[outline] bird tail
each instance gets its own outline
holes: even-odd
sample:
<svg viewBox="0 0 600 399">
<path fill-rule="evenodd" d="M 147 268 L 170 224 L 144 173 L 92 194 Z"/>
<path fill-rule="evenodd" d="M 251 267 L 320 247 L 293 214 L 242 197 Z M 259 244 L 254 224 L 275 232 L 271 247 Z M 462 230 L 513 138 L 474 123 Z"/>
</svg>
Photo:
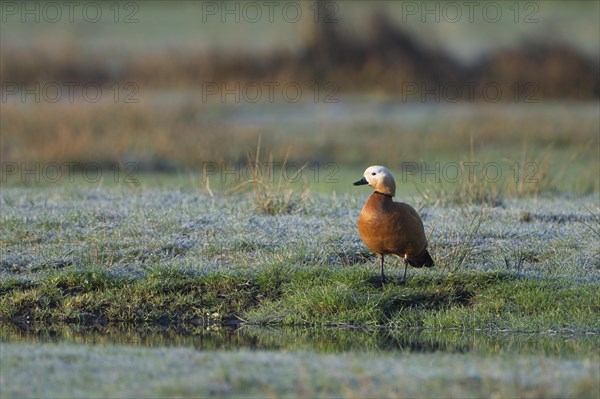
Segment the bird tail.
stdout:
<svg viewBox="0 0 600 399">
<path fill-rule="evenodd" d="M 414 258 L 410 258 L 408 259 L 408 263 L 413 267 L 419 268 L 424 266 L 425 267 L 430 267 L 434 266 L 434 262 L 428 251 L 425 249 L 423 253 L 419 256 Z"/>
</svg>

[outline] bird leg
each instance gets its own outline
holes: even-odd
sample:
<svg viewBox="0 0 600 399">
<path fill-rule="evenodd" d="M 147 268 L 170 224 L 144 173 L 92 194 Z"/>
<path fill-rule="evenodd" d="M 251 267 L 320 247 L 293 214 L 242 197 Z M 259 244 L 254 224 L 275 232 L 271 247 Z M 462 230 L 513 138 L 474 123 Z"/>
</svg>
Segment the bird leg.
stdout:
<svg viewBox="0 0 600 399">
<path fill-rule="evenodd" d="M 402 284 L 406 282 L 406 277 L 408 262 L 407 256 L 405 254 L 404 261 L 405 267 L 404 271 L 403 278 L 401 281 Z"/>
<path fill-rule="evenodd" d="M 384 273 L 384 256 L 382 253 L 381 258 L 381 281 L 382 287 L 386 280 Z"/>
</svg>

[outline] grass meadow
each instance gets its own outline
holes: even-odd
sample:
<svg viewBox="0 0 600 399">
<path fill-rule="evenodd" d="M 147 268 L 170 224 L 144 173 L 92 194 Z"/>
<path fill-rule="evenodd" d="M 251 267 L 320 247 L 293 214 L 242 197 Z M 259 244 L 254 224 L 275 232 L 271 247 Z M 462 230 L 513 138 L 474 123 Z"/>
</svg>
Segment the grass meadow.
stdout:
<svg viewBox="0 0 600 399">
<path fill-rule="evenodd" d="M 506 196 L 525 195 L 552 190 L 588 194 L 598 190 L 597 171 L 599 166 L 597 151 L 600 126 L 597 103 L 542 102 L 533 104 L 443 103 L 413 103 L 390 97 L 338 97 L 334 103 L 299 102 L 221 104 L 217 101 L 203 102 L 201 94 L 153 92 L 134 104 L 112 103 L 45 104 L 29 108 L 19 103 L 3 103 L 1 149 L 4 163 L 3 183 L 34 184 L 54 183 L 82 176 L 81 169 L 93 163 L 90 180 L 98 184 L 96 169 L 122 168 L 123 173 L 115 178 L 114 173 L 105 170 L 103 183 L 126 182 L 127 173 L 162 172 L 185 178 L 177 184 L 198 184 L 205 180 L 200 176 L 190 179 L 190 175 L 207 173 L 215 188 L 225 189 L 253 177 L 242 169 L 249 160 L 266 167 L 271 163 L 276 170 L 286 163 L 291 165 L 284 177 L 286 181 L 305 180 L 320 192 L 346 191 L 349 186 L 342 181 L 361 175 L 367 164 L 380 163 L 394 169 L 402 190 L 430 182 L 449 190 L 463 187 L 463 183 L 492 183 L 485 188 L 502 190 Z M 293 174 L 304 165 L 304 171 L 296 180 Z M 170 98 L 175 105 L 165 106 L 165 98 Z M 262 151 L 256 158 L 257 143 L 261 143 Z M 277 180 L 281 173 L 275 173 L 269 181 Z M 42 170 L 48 163 L 54 165 L 47 171 Z M 7 170 L 6 164 L 14 164 L 14 170 Z M 465 162 L 475 162 L 471 168 L 465 166 Z"/>
<path fill-rule="evenodd" d="M 393 355 L 385 353 L 375 356 L 362 353 L 318 354 L 311 352 L 260 352 L 243 350 L 231 352 L 205 352 L 179 348 L 138 348 L 134 347 L 94 346 L 84 350 L 82 346 L 63 344 L 23 345 L 19 347 L 7 345 L 3 352 L 8 359 L 4 364 L 10 371 L 4 375 L 10 385 L 5 393 L 11 396 L 85 397 L 89 396 L 188 397 L 383 397 L 405 398 L 437 395 L 449 397 L 593 397 L 598 391 L 597 383 L 598 367 L 596 360 L 561 360 L 538 355 L 531 356 L 505 355 L 494 357 L 474 357 L 468 354 L 441 353 L 436 355 L 418 354 Z M 32 384 L 30 378 L 25 380 L 21 364 L 36 362 L 36 367 L 28 375 L 51 385 L 52 391 L 48 392 L 48 386 Z"/>
<path fill-rule="evenodd" d="M 303 184 L 261 181 L 234 184 L 230 190 L 217 190 L 190 176 L 172 177 L 162 185 L 146 175 L 138 184 L 93 184 L 83 180 L 39 187 L 17 185 L 2 189 L 0 317 L 2 321 L 2 392 L 5 397 L 237 396 L 406 397 L 438 395 L 446 397 L 597 397 L 600 272 L 598 245 L 600 222 L 597 193 L 542 192 L 529 196 L 494 196 L 493 203 L 473 189 L 471 197 L 447 195 L 448 201 L 435 200 L 420 186 L 404 199 L 420 208 L 436 267 L 432 269 L 410 269 L 407 285 L 395 285 L 403 270 L 400 260 L 386 262 L 392 283 L 379 288 L 377 260 L 362 244 L 356 230 L 356 219 L 369 190 L 318 192 Z M 139 346 L 139 340 L 117 332 L 129 324 L 145 338 L 157 329 L 175 327 L 175 339 L 160 333 L 158 343 Z M 86 341 L 88 329 L 104 332 L 98 340 Z M 284 328 L 300 331 L 271 341 Z M 12 323 L 32 329 L 25 337 Z M 206 345 L 211 330 L 216 346 Z M 117 329 L 114 341 L 105 331 Z M 351 185 L 346 178 L 335 186 Z M 79 341 L 76 325 L 84 329 Z M 237 329 L 233 336 L 224 332 Z"/>
<path fill-rule="evenodd" d="M 35 108 L 3 103 L 1 124 L 3 164 L 0 203 L 0 303 L 3 397 L 242 396 L 439 397 L 598 397 L 600 262 L 600 209 L 598 205 L 598 109 L 596 103 L 486 104 L 409 104 L 388 98 L 348 99 L 335 104 L 211 105 L 180 93 L 181 107 L 163 107 L 158 96 L 138 104 L 49 104 Z M 402 263 L 388 258 L 385 268 L 393 283 L 379 288 L 377 262 L 358 237 L 356 220 L 370 190 L 351 186 L 373 162 L 390 166 L 398 183 L 397 199 L 411 203 L 422 214 L 436 268 L 409 270 L 408 284 L 398 286 Z M 147 339 L 118 332 L 115 339 L 106 338 L 107 331 L 133 328 L 145 337 L 164 327 L 156 345 L 139 345 Z M 311 331 L 312 340 L 286 334 L 271 346 L 262 343 L 283 329 Z M 89 341 L 89 337 L 91 331 L 103 331 L 100 338 Z M 456 339 L 456 333 L 487 338 Z"/>
<path fill-rule="evenodd" d="M 441 2 L 282 2 L 305 13 L 298 24 L 277 13 L 273 22 L 231 21 L 205 7 L 265 7 L 268 2 L 154 2 L 74 3 L 76 21 L 68 22 L 66 7 L 61 21 L 37 21 L 23 2 L 2 2 L 0 156 L 0 394 L 1 398 L 162 397 L 381 397 L 596 398 L 600 396 L 600 164 L 597 5 L 591 2 L 477 2 L 474 22 L 425 20 L 405 7 L 443 7 Z M 386 165 L 397 179 L 397 200 L 412 204 L 422 216 L 435 268 L 408 270 L 407 284 L 399 284 L 403 262 L 386 257 L 387 285 L 379 285 L 378 259 L 361 243 L 356 220 L 371 189 L 351 186 L 373 164 Z M 27 6 L 53 12 L 61 2 L 27 2 Z M 91 23 L 81 10 L 99 6 L 103 17 Z M 503 14 L 497 23 L 479 11 L 498 6 Z M 314 12 L 335 12 L 335 22 L 327 25 Z M 290 84 L 299 92 L 294 96 L 283 88 Z M 497 98 L 489 99 L 488 87 L 497 90 Z"/>
</svg>

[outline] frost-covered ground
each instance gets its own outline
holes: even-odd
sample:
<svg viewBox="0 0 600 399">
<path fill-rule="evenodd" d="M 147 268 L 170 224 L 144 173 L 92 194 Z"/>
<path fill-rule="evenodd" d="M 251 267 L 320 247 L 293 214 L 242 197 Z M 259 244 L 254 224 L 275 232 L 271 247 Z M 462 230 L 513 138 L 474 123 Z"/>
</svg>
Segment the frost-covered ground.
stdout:
<svg viewBox="0 0 600 399">
<path fill-rule="evenodd" d="M 569 308 L 555 314 L 545 306 L 543 316 L 535 315 L 536 304 L 531 302 L 531 319 L 540 326 L 555 325 L 550 318 L 557 316 L 559 331 L 564 320 L 586 327 L 569 338 L 564 351 L 547 339 L 545 344 L 523 346 L 523 351 L 502 339 L 491 345 L 472 340 L 447 354 L 442 344 L 435 352 L 382 351 L 379 346 L 390 341 L 370 332 L 367 336 L 368 345 L 357 350 L 356 334 L 345 337 L 353 342 L 340 353 L 332 343 L 326 353 L 311 349 L 311 344 L 295 346 L 293 335 L 280 343 L 283 350 L 238 350 L 210 348 L 193 349 L 197 345 L 138 347 L 99 338 L 91 343 L 47 343 L 10 337 L 15 328 L 5 325 L 0 332 L 2 342 L 0 376 L 1 397 L 128 397 L 185 396 L 424 397 L 598 397 L 598 351 L 582 349 L 597 347 L 597 322 L 566 318 Z M 356 220 L 368 192 L 346 195 L 312 194 L 298 213 L 269 215 L 258 212 L 251 193 L 211 197 L 205 191 L 189 190 L 109 188 L 90 190 L 64 187 L 60 188 L 3 188 L 0 197 L 0 280 L 40 282 L 67 270 L 105 269 L 111 276 L 140 278 L 164 268 L 174 268 L 195 275 L 232 273 L 254 275 L 268 265 L 283 265 L 301 270 L 363 268 L 377 275 L 376 260 L 363 245 L 356 230 Z M 408 200 L 421 210 L 437 267 L 425 270 L 410 269 L 409 278 L 445 275 L 452 271 L 501 271 L 522 277 L 523 281 L 553 279 L 571 286 L 596 286 L 600 279 L 598 196 L 575 197 L 567 194 L 519 199 L 504 199 L 499 206 L 458 205 L 428 206 L 418 197 Z M 339 293 L 359 294 L 367 305 L 387 296 L 400 301 L 406 293 L 429 289 L 421 280 L 405 290 L 393 286 L 383 291 L 372 286 L 364 292 L 345 284 L 338 276 L 318 287 L 312 280 L 306 294 L 319 293 L 334 306 L 344 306 L 349 299 Z M 450 303 L 438 313 L 459 326 L 461 317 L 472 314 L 460 304 Z M 273 302 L 262 311 L 261 317 L 283 305 L 320 307 L 320 303 L 292 303 L 303 296 L 292 294 L 285 302 Z M 517 309 L 515 326 L 528 326 L 522 302 Z M 399 275 L 403 267 L 396 261 L 387 263 L 387 273 Z M 598 313 L 588 299 L 582 311 L 585 315 Z M 24 298 L 44 298 L 42 289 L 31 294 L 17 293 Z M 542 296 L 530 295 L 524 302 L 550 297 L 541 290 Z M 262 331 L 251 341 L 271 340 Z M 500 311 L 512 305 L 498 302 Z M 441 285 L 457 280 L 441 278 Z M 427 325 L 437 325 L 434 314 Z M 3 295 L 18 295 L 9 288 Z M 572 292 L 598 292 L 595 288 Z M 578 298 L 565 299 L 565 306 Z M 534 342 L 539 333 L 528 336 Z"/>
<path fill-rule="evenodd" d="M 195 273 L 229 270 L 253 270 L 274 262 L 303 267 L 340 267 L 357 264 L 374 265 L 376 261 L 362 243 L 356 229 L 356 220 L 367 194 L 337 195 L 312 194 L 301 212 L 293 214 L 265 215 L 255 210 L 251 193 L 212 197 L 201 191 L 192 190 L 138 189 L 121 188 L 90 190 L 61 188 L 43 189 L 12 188 L 2 190 L 0 213 L 0 276 L 33 279 L 45 272 L 63 268 L 103 267 L 118 275 L 142 276 L 150 267 L 177 267 Z M 517 271 L 526 275 L 559 277 L 579 281 L 598 281 L 600 277 L 600 244 L 597 194 L 581 197 L 566 194 L 522 199 L 506 199 L 497 207 L 473 205 L 430 206 L 421 204 L 418 197 L 405 200 L 420 209 L 430 241 L 431 253 L 441 268 L 450 268 L 449 260 L 454 259 L 460 251 L 467 250 L 468 255 L 462 269 Z M 395 261 L 389 263 L 390 270 L 401 265 Z"/>
</svg>

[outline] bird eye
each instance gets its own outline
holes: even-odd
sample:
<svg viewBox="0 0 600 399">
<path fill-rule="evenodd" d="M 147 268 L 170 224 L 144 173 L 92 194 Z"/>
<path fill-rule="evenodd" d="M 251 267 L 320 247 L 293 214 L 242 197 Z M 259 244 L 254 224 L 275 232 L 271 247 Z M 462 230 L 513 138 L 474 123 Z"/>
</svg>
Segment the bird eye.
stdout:
<svg viewBox="0 0 600 399">
<path fill-rule="evenodd" d="M 372 172 L 372 175 L 375 176 L 377 174 L 374 172 Z"/>
</svg>

